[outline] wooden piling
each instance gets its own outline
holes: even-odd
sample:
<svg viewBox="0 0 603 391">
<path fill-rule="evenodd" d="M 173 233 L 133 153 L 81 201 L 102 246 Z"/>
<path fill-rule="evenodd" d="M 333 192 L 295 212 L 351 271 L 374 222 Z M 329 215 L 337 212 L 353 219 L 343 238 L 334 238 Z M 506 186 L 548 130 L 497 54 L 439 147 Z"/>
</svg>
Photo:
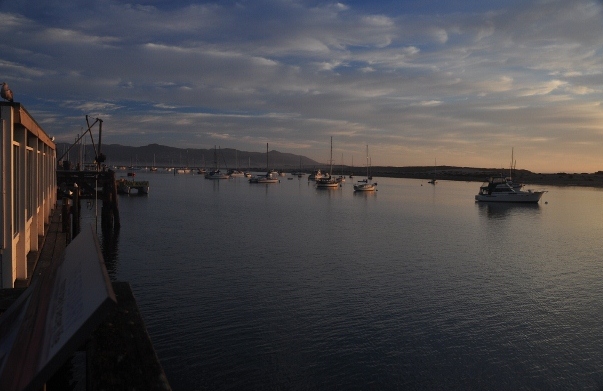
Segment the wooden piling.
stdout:
<svg viewBox="0 0 603 391">
<path fill-rule="evenodd" d="M 62 201 L 62 213 L 61 217 L 62 223 L 62 230 L 66 235 L 66 241 L 68 244 L 71 240 L 71 230 L 70 217 L 71 219 L 70 210 L 70 202 L 68 197 L 64 197 Z"/>
<path fill-rule="evenodd" d="M 71 208 L 72 212 L 72 237 L 75 238 L 79 234 L 80 230 L 80 220 L 81 210 L 80 195 L 80 191 L 79 187 L 76 182 L 74 185 L 73 200 L 73 204 Z"/>
<path fill-rule="evenodd" d="M 110 178 L 112 194 L 113 204 L 112 202 L 114 221 L 115 219 L 114 225 L 116 229 L 120 229 L 120 218 L 118 205 L 117 188 L 117 183 L 115 177 L 115 172 L 111 171 L 111 175 Z"/>
<path fill-rule="evenodd" d="M 115 178 L 115 171 L 109 170 L 103 182 L 102 200 L 103 200 L 101 223 L 103 230 L 112 229 L 120 229 L 120 223 L 117 192 L 117 184 Z"/>
</svg>

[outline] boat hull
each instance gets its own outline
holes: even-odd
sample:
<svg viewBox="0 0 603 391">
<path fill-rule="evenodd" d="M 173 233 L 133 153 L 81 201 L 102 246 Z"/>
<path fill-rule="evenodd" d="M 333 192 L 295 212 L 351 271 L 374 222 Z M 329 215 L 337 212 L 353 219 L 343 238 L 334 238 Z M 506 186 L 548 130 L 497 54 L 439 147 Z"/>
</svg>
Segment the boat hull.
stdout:
<svg viewBox="0 0 603 391">
<path fill-rule="evenodd" d="M 376 189 L 375 185 L 374 184 L 366 183 L 364 184 L 358 184 L 354 185 L 354 191 L 359 191 L 357 192 L 364 191 L 375 191 Z"/>
<path fill-rule="evenodd" d="M 205 178 L 206 179 L 214 180 L 229 179 L 229 176 L 227 175 L 222 174 L 220 175 L 206 175 Z"/>
<path fill-rule="evenodd" d="M 498 194 L 494 193 L 489 195 L 487 194 L 479 194 L 475 196 L 475 201 L 482 202 L 495 202 L 518 203 L 538 203 L 545 191 L 537 191 L 535 192 L 529 191 L 527 192 L 518 192 L 500 193 Z"/>
<path fill-rule="evenodd" d="M 278 179 L 272 178 L 261 178 L 254 182 L 252 183 L 263 183 L 267 184 L 272 183 L 278 183 L 279 181 Z"/>
<path fill-rule="evenodd" d="M 317 182 L 316 185 L 317 188 L 336 188 L 340 187 L 340 183 L 338 182 Z"/>
<path fill-rule="evenodd" d="M 205 179 L 215 180 L 228 179 L 230 178 L 230 176 L 221 172 L 218 170 L 216 171 L 212 171 L 208 173 L 205 174 Z"/>
<path fill-rule="evenodd" d="M 249 179 L 249 183 L 270 184 L 275 183 L 279 183 L 280 180 L 270 174 L 268 174 L 264 176 L 259 176 L 252 178 Z"/>
</svg>

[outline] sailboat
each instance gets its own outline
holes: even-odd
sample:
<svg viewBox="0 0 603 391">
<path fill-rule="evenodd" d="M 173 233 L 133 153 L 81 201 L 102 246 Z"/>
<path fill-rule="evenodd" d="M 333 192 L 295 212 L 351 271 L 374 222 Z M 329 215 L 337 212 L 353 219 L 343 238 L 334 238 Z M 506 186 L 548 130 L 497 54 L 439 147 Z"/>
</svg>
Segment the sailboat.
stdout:
<svg viewBox="0 0 603 391">
<path fill-rule="evenodd" d="M 214 169 L 211 171 L 206 173 L 205 175 L 205 179 L 229 179 L 229 175 L 221 172 L 219 169 L 217 155 L 217 150 L 215 145 L 214 148 Z"/>
<path fill-rule="evenodd" d="M 351 169 L 350 173 L 349 178 L 353 178 L 353 173 L 352 171 L 354 166 L 353 161 L 353 157 L 352 155 L 352 160 Z"/>
<path fill-rule="evenodd" d="M 344 182 L 345 182 L 345 176 L 343 172 L 343 152 L 342 154 L 341 170 L 341 174 L 338 178 L 337 176 L 337 181 L 341 183 Z"/>
<path fill-rule="evenodd" d="M 154 157 L 153 160 L 153 165 L 150 169 L 151 172 L 156 172 L 157 170 L 156 164 L 155 161 L 155 154 L 152 156 Z"/>
<path fill-rule="evenodd" d="M 436 183 L 436 171 L 437 163 L 437 159 L 435 159 L 434 162 L 434 175 L 433 179 L 428 182 L 429 183 L 435 185 Z"/>
<path fill-rule="evenodd" d="M 197 169 L 197 173 L 201 175 L 205 175 L 206 173 L 205 162 L 205 158 L 203 154 L 202 155 L 202 167 L 200 167 Z"/>
<path fill-rule="evenodd" d="M 506 181 L 509 186 L 515 191 L 520 190 L 523 186 L 523 184 L 513 182 L 513 171 L 516 167 L 516 161 L 514 161 L 514 151 L 512 147 L 512 149 L 511 164 L 509 172 L 509 177 L 506 178 Z"/>
<path fill-rule="evenodd" d="M 319 188 L 337 188 L 340 186 L 340 182 L 332 176 L 332 136 L 331 139 L 331 150 L 330 167 L 330 171 L 328 177 L 317 178 L 315 181 L 316 181 L 316 187 Z"/>
<path fill-rule="evenodd" d="M 302 158 L 300 154 L 299 159 L 299 170 L 291 173 L 292 176 L 296 176 L 299 178 L 306 174 L 302 171 Z"/>
<path fill-rule="evenodd" d="M 238 160 L 238 152 L 239 151 L 235 150 L 235 157 L 236 167 L 238 168 L 228 170 L 228 173 L 231 178 L 238 177 L 243 177 L 245 176 L 244 172 L 238 169 L 239 165 Z"/>
<path fill-rule="evenodd" d="M 248 169 L 245 173 L 244 171 L 244 176 L 251 179 L 252 175 L 250 171 L 250 157 L 248 157 Z"/>
<path fill-rule="evenodd" d="M 375 191 L 376 189 L 377 183 L 370 183 L 369 180 L 369 165 L 368 144 L 366 147 L 366 155 L 367 162 L 366 166 L 367 172 L 367 178 L 363 180 L 358 181 L 354 186 L 354 191 Z"/>
<path fill-rule="evenodd" d="M 268 157 L 269 159 L 268 148 L 268 142 L 267 144 L 266 151 L 267 171 L 266 175 L 260 175 L 249 179 L 249 183 L 263 183 L 267 184 L 272 183 L 278 183 L 279 179 L 278 178 L 274 176 L 273 172 L 269 169 L 269 164 Z"/>
</svg>

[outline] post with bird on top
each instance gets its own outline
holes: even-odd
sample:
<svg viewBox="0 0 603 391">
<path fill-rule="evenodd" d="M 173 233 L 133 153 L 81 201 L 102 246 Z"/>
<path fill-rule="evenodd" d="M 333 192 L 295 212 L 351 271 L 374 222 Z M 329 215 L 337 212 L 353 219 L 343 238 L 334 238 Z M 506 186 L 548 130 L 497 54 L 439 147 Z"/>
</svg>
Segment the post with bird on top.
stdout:
<svg viewBox="0 0 603 391">
<path fill-rule="evenodd" d="M 11 89 L 9 87 L 7 83 L 3 82 L 2 84 L 2 88 L 0 91 L 0 95 L 1 97 L 9 102 L 13 102 L 13 93 Z"/>
</svg>

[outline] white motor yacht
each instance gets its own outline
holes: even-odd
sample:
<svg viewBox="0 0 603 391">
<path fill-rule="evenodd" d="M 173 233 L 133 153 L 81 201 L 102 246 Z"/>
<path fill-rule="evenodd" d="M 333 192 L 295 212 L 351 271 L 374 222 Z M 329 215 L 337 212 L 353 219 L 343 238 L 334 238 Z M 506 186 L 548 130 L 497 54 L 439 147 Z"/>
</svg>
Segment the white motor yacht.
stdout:
<svg viewBox="0 0 603 391">
<path fill-rule="evenodd" d="M 480 187 L 479 193 L 475 196 L 475 200 L 481 202 L 505 202 L 528 203 L 537 203 L 546 191 L 542 190 L 538 191 L 529 190 L 525 191 L 520 190 L 516 190 L 508 183 L 506 178 L 490 178 L 487 182 L 483 183 Z"/>
</svg>

